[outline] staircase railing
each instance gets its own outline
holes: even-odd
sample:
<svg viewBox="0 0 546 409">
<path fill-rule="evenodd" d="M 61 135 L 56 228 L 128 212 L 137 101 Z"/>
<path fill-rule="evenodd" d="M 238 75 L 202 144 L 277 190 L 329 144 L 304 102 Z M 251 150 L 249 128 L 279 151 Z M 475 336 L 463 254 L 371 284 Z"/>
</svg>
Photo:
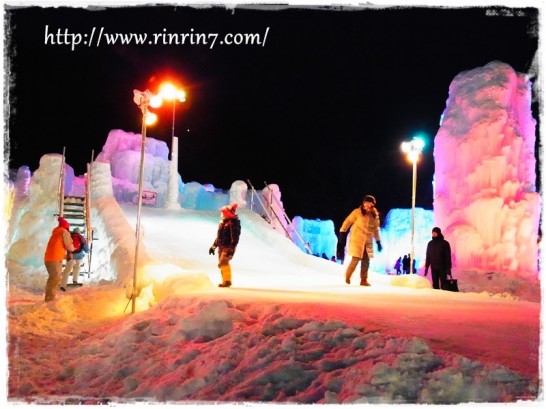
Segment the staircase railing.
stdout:
<svg viewBox="0 0 546 409">
<path fill-rule="evenodd" d="M 94 152 L 92 150 L 91 163 L 87 163 L 85 179 L 85 189 L 84 196 L 65 196 L 64 192 L 65 188 L 65 156 L 66 150 L 63 146 L 63 152 L 59 179 L 58 194 L 59 199 L 58 204 L 58 215 L 68 220 L 71 226 L 85 229 L 85 236 L 90 250 L 87 254 L 88 276 L 90 275 L 91 271 L 92 252 L 94 236 L 93 231 L 91 215 L 91 164 L 94 159 Z"/>
<path fill-rule="evenodd" d="M 282 222 L 271 204 L 272 202 L 274 200 L 278 207 L 282 210 L 282 214 L 284 218 L 285 223 L 287 223 L 291 230 L 295 235 L 302 243 L 305 248 L 309 254 L 312 254 L 312 251 L 309 245 L 301 236 L 295 228 L 292 222 L 286 213 L 283 206 L 279 202 L 277 198 L 273 193 L 268 184 L 264 180 L 265 188 L 269 189 L 271 193 L 270 196 L 272 200 L 270 200 L 270 206 L 274 213 L 277 218 L 285 230 L 289 238 L 292 240 L 294 239 L 292 237 L 284 226 L 284 223 Z"/>
<path fill-rule="evenodd" d="M 253 208 L 253 200 L 254 196 L 257 198 L 260 204 L 265 212 L 265 216 L 266 220 L 270 225 L 272 222 L 270 215 L 268 213 L 268 209 L 267 207 L 262 201 L 256 190 L 250 181 L 250 180 L 246 179 L 248 183 L 251 188 L 251 210 L 255 210 Z"/>
<path fill-rule="evenodd" d="M 265 181 L 266 189 L 270 190 L 270 197 L 269 204 L 265 204 L 251 182 L 247 178 L 247 182 L 250 187 L 251 191 L 250 210 L 257 211 L 253 208 L 254 202 L 254 197 L 256 197 L 265 214 L 263 216 L 270 225 L 273 225 L 273 221 L 277 220 L 282 227 L 287 237 L 292 241 L 295 241 L 286 226 L 287 224 L 297 237 L 303 244 L 308 253 L 313 254 L 309 246 L 299 234 L 288 217 L 282 205 L 279 203 L 277 198 L 273 194 L 273 192 Z M 273 200 L 282 211 L 283 221 L 273 206 Z"/>
<path fill-rule="evenodd" d="M 268 208 L 275 217 L 275 218 L 279 223 L 283 229 L 285 233 L 288 238 L 292 239 L 288 230 L 287 230 L 285 225 L 277 213 L 272 205 L 272 200 L 270 199 Z M 270 191 L 270 197 L 274 198 L 273 192 L 269 189 L 267 185 L 266 186 Z"/>
</svg>

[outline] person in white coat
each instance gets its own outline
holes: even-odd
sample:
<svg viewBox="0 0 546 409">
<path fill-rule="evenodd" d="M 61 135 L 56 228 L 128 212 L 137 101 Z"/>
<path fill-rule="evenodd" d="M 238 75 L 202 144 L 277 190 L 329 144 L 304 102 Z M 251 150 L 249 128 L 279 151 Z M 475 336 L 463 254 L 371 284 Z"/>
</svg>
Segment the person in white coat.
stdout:
<svg viewBox="0 0 546 409">
<path fill-rule="evenodd" d="M 345 274 L 345 282 L 350 285 L 350 279 L 360 261 L 360 286 L 371 286 L 367 279 L 370 260 L 374 256 L 373 239 L 375 239 L 379 251 L 382 251 L 382 246 L 380 240 L 380 223 L 379 214 L 375 207 L 376 201 L 374 197 L 370 195 L 366 195 L 363 199 L 362 205 L 352 211 L 344 221 L 340 229 L 337 250 L 337 257 L 343 261 L 345 253 L 346 240 L 349 229 L 351 230 L 348 251 L 348 255 L 352 257 L 347 267 Z"/>
</svg>

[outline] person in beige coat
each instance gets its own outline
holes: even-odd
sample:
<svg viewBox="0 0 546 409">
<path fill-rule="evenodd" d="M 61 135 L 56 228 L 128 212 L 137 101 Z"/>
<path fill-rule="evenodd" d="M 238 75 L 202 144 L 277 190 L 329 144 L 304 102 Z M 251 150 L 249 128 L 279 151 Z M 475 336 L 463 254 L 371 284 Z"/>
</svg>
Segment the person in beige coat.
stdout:
<svg viewBox="0 0 546 409">
<path fill-rule="evenodd" d="M 347 235 L 350 228 L 351 232 L 348 249 L 348 255 L 352 257 L 347 267 L 345 274 L 345 282 L 350 285 L 350 279 L 360 261 L 360 286 L 371 286 L 367 280 L 370 261 L 374 254 L 373 243 L 373 239 L 375 239 L 379 251 L 383 250 L 380 240 L 380 223 L 379 214 L 375 207 L 376 201 L 374 197 L 370 195 L 366 195 L 363 199 L 362 205 L 352 211 L 342 224 L 338 240 L 337 253 L 337 257 L 343 262 L 345 251 Z"/>
</svg>

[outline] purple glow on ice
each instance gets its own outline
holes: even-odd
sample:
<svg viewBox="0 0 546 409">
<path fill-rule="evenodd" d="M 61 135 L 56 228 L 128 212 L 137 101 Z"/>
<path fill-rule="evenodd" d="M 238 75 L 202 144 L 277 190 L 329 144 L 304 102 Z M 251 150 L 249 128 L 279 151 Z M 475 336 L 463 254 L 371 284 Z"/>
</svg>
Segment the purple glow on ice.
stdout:
<svg viewBox="0 0 546 409">
<path fill-rule="evenodd" d="M 446 234 L 452 246 L 455 267 L 471 269 L 510 272 L 522 274 L 538 274 L 538 232 L 541 198 L 535 187 L 536 176 L 535 171 L 536 160 L 534 154 L 536 121 L 531 115 L 531 83 L 527 76 L 516 72 L 507 64 L 496 61 L 476 69 L 460 73 L 451 83 L 441 126 L 435 138 L 434 156 L 435 164 L 434 189 L 434 221 Z"/>
</svg>

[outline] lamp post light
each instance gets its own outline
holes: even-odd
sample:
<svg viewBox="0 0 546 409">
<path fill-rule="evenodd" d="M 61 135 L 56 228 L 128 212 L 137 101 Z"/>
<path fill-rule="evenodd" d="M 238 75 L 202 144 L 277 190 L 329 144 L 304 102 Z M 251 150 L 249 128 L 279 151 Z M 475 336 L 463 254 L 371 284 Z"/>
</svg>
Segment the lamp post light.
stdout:
<svg viewBox="0 0 546 409">
<path fill-rule="evenodd" d="M 174 141 L 175 133 L 175 107 L 177 101 L 182 102 L 186 102 L 186 95 L 185 91 L 181 89 L 177 89 L 172 83 L 166 82 L 160 86 L 159 96 L 164 100 L 172 100 L 172 141 Z M 171 153 L 171 161 L 172 159 L 172 151 Z"/>
<path fill-rule="evenodd" d="M 141 109 L 142 115 L 141 148 L 140 168 L 139 177 L 138 200 L 137 220 L 135 238 L 135 253 L 133 279 L 133 287 L 131 296 L 132 304 L 132 313 L 135 313 L 135 308 L 137 289 L 137 270 L 138 254 L 140 238 L 140 220 L 142 204 L 142 191 L 144 167 L 144 158 L 147 126 L 153 124 L 157 120 L 157 116 L 149 111 L 148 108 L 151 107 L 155 108 L 161 106 L 162 102 L 161 97 L 154 95 L 148 90 L 143 92 L 135 89 L 133 99 L 136 105 Z"/>
<path fill-rule="evenodd" d="M 182 102 L 186 101 L 186 95 L 185 91 L 176 88 L 172 83 L 166 82 L 161 84 L 159 94 L 164 100 L 172 100 L 172 114 L 171 157 L 169 172 L 168 189 L 168 193 L 165 205 L 166 208 L 171 209 L 175 209 L 179 207 L 178 202 L 178 177 L 177 179 L 178 171 L 178 140 L 175 136 L 175 109 L 177 101 Z"/>
<path fill-rule="evenodd" d="M 414 274 L 413 268 L 414 252 L 415 230 L 415 202 L 417 178 L 417 168 L 416 164 L 425 145 L 423 140 L 414 136 L 411 141 L 402 143 L 401 147 L 403 152 L 407 154 L 408 160 L 412 162 L 413 167 L 412 188 L 412 203 L 411 226 L 411 236 L 410 259 L 410 274 Z"/>
</svg>

